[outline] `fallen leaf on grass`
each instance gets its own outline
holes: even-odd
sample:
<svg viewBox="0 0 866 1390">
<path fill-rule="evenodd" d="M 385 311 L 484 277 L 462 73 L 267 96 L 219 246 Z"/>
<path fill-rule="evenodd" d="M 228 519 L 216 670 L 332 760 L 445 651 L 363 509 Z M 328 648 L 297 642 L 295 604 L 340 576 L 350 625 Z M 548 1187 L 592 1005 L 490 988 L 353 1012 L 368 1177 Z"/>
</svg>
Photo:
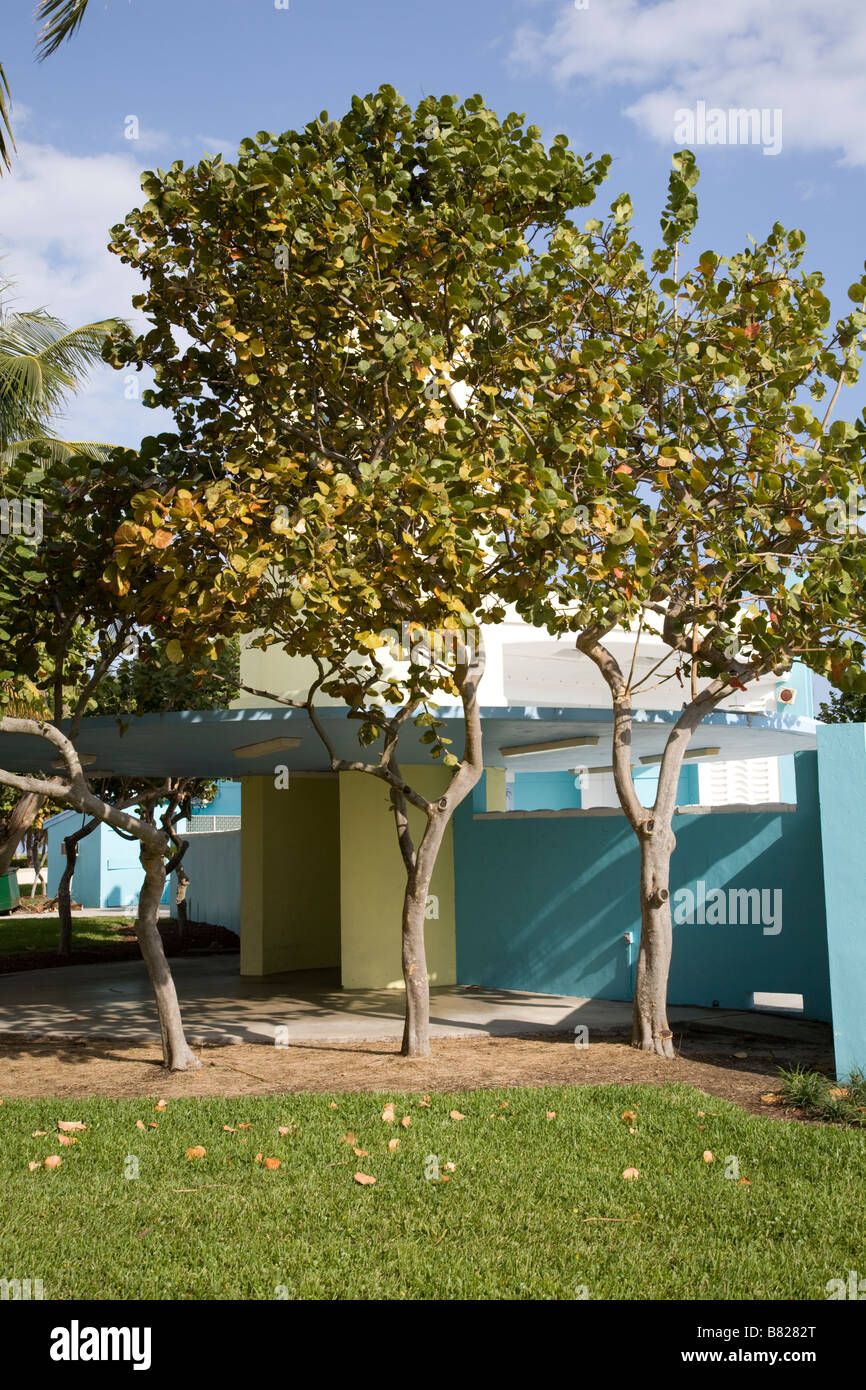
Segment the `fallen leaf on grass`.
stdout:
<svg viewBox="0 0 866 1390">
<path fill-rule="evenodd" d="M 290 1134 L 292 1127 L 290 1126 L 278 1126 L 278 1133 L 283 1136 Z"/>
<path fill-rule="evenodd" d="M 750 1180 L 742 1176 L 739 1181 L 739 1185 L 751 1185 Z"/>
<path fill-rule="evenodd" d="M 546 1111 L 546 1120 L 552 1120 L 556 1118 L 556 1112 L 552 1111 Z"/>
<path fill-rule="evenodd" d="M 158 1123 L 156 1122 L 150 1122 L 148 1127 L 154 1128 L 158 1128 Z"/>
<path fill-rule="evenodd" d="M 70 1145 L 77 1142 L 77 1138 L 73 1136 L 61 1135 L 58 1138 L 58 1142 L 62 1145 Z"/>
<path fill-rule="evenodd" d="M 444 1165 L 445 1169 L 451 1172 L 456 1171 L 456 1163 L 452 1162 L 446 1162 Z"/>
<path fill-rule="evenodd" d="M 418 1101 L 417 1103 L 419 1107 L 430 1107 L 430 1097 L 427 1095 L 423 1095 Z"/>
<path fill-rule="evenodd" d="M 389 1123 L 393 1123 L 395 1119 L 395 1109 L 394 1104 L 389 1102 L 385 1106 L 381 1114 L 382 1121 Z"/>
<path fill-rule="evenodd" d="M 31 1137 L 46 1137 L 47 1131 L 33 1131 Z"/>
<path fill-rule="evenodd" d="M 401 1140 L 397 1137 L 396 1137 L 389 1140 L 388 1145 L 389 1151 L 394 1152 L 399 1146 Z"/>
<path fill-rule="evenodd" d="M 138 1119 L 136 1122 L 136 1128 L 142 1132 L 146 1127 L 142 1120 Z"/>
<path fill-rule="evenodd" d="M 202 1158 L 206 1155 L 206 1149 L 202 1146 L 192 1146 L 187 1149 L 186 1156 L 188 1160 L 192 1160 Z"/>
<path fill-rule="evenodd" d="M 82 1131 L 86 1129 L 86 1125 L 79 1121 L 58 1121 L 57 1124 L 58 1129 L 64 1132 Z"/>
<path fill-rule="evenodd" d="M 44 1168 L 54 1169 L 58 1168 L 62 1162 L 62 1158 L 57 1155 L 52 1155 L 44 1159 Z"/>
<path fill-rule="evenodd" d="M 346 1135 L 343 1136 L 340 1142 L 353 1146 L 357 1143 L 355 1134 L 350 1130 Z"/>
<path fill-rule="evenodd" d="M 453 1110 L 449 1112 L 451 1119 L 457 1121 L 461 1121 L 466 1118 L 464 1114 L 456 1110 Z"/>
<path fill-rule="evenodd" d="M 28 1166 L 29 1170 L 32 1172 L 41 1167 L 41 1164 L 37 1161 L 29 1161 Z"/>
<path fill-rule="evenodd" d="M 375 1184 L 376 1180 L 375 1176 L 368 1175 L 361 1172 L 356 1172 L 354 1175 L 354 1181 L 360 1185 L 366 1186 Z"/>
<path fill-rule="evenodd" d="M 255 1162 L 257 1163 L 262 1162 L 264 1157 L 262 1153 L 257 1153 L 255 1156 Z"/>
<path fill-rule="evenodd" d="M 158 1111 L 164 1110 L 167 1106 L 167 1102 L 163 1099 L 160 1099 L 156 1104 L 154 1108 Z"/>
<path fill-rule="evenodd" d="M 639 1170 L 633 1167 L 629 1167 L 624 1170 L 622 1174 L 623 1179 L 630 1180 L 634 1180 L 639 1178 Z"/>
<path fill-rule="evenodd" d="M 358 1147 L 354 1147 L 353 1152 L 356 1157 L 364 1157 L 369 1156 L 367 1152 Z"/>
<path fill-rule="evenodd" d="M 710 1164 L 714 1161 L 714 1157 L 713 1153 L 709 1150 L 705 1150 L 703 1153 L 703 1160 L 706 1164 Z"/>
<path fill-rule="evenodd" d="M 236 1132 L 234 1127 L 227 1125 L 223 1125 L 223 1132 Z"/>
<path fill-rule="evenodd" d="M 632 1110 L 627 1110 L 622 1113 L 621 1118 L 622 1121 L 628 1124 L 632 1124 L 637 1118 L 636 1113 Z"/>
<path fill-rule="evenodd" d="M 409 1127 L 411 1121 L 409 1116 L 404 1116 L 401 1121 L 401 1126 L 405 1129 Z"/>
<path fill-rule="evenodd" d="M 844 1098 L 848 1096 L 848 1087 L 840 1087 L 838 1086 L 829 1088 L 829 1095 L 838 1098 Z"/>
<path fill-rule="evenodd" d="M 329 1103 L 329 1108 L 336 1109 L 337 1107 L 337 1103 L 333 1101 Z"/>
<path fill-rule="evenodd" d="M 281 1160 L 274 1157 L 267 1157 L 264 1161 L 264 1168 L 271 1171 L 281 1168 Z"/>
<path fill-rule="evenodd" d="M 245 1122 L 247 1123 L 241 1123 L 236 1127 L 240 1130 L 246 1130 L 252 1127 L 250 1122 Z"/>
</svg>

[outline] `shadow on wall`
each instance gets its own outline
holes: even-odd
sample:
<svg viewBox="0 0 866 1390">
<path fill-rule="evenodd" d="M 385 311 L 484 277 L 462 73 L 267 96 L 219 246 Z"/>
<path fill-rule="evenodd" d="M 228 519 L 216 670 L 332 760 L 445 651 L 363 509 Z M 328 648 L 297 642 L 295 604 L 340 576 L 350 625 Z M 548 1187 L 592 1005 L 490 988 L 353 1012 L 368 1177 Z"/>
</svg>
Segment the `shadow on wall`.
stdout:
<svg viewBox="0 0 866 1390">
<path fill-rule="evenodd" d="M 455 817 L 455 866 L 458 980 L 492 987 L 625 1000 L 631 997 L 640 930 L 638 893 L 639 853 L 635 836 L 622 815 L 476 817 L 465 802 Z M 798 805 L 793 812 L 709 812 L 675 817 L 677 844 L 672 863 L 672 899 L 682 887 L 695 893 L 694 921 L 675 925 L 669 1003 L 747 1009 L 755 992 L 803 994 L 805 1018 L 830 1019 L 830 1007 L 822 864 L 815 753 L 796 754 Z M 700 922 L 697 885 L 735 895 L 738 919 L 747 903 L 748 922 Z M 781 911 L 781 931 L 762 919 L 766 904 Z M 741 896 L 737 890 L 770 890 L 771 897 Z"/>
</svg>

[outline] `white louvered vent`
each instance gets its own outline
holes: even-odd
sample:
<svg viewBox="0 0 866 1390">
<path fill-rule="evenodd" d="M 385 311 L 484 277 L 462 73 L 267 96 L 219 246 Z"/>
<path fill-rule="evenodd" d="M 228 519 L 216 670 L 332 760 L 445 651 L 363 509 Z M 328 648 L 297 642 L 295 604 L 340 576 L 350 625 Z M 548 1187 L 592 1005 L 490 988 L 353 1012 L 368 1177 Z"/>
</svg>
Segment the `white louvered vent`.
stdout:
<svg viewBox="0 0 866 1390">
<path fill-rule="evenodd" d="M 778 803 L 780 796 L 778 758 L 766 758 L 705 763 L 699 766 L 700 804 L 705 805 L 750 804 Z"/>
</svg>

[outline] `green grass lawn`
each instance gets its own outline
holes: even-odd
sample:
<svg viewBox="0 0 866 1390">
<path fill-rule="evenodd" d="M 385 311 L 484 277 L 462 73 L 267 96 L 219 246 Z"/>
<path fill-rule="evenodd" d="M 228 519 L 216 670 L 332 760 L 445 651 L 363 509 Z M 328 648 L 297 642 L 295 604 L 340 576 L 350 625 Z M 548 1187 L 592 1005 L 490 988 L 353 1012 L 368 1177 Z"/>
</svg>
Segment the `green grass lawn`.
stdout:
<svg viewBox="0 0 866 1390">
<path fill-rule="evenodd" d="M 0 956 L 29 951 L 51 951 L 57 949 L 59 928 L 58 919 L 6 918 L 0 917 Z M 73 918 L 72 939 L 73 950 L 93 948 L 118 942 L 118 927 L 130 924 L 131 918 L 118 916 L 99 918 Z"/>
<path fill-rule="evenodd" d="M 43 1279 L 45 1298 L 272 1299 L 283 1286 L 290 1298 L 435 1299 L 824 1299 L 826 1282 L 863 1267 L 866 1226 L 863 1135 L 850 1130 L 760 1119 L 687 1086 L 480 1090 L 432 1097 L 426 1109 L 415 1096 L 350 1094 L 171 1101 L 159 1112 L 152 1101 L 5 1101 L 0 1110 L 0 1275 Z M 88 1126 L 71 1146 L 58 1145 L 58 1120 L 81 1120 Z M 27 1162 L 62 1155 L 60 1168 L 29 1171 Z M 747 1185 L 724 1175 L 734 1155 Z M 386 1100 L 395 1101 L 395 1124 L 379 1118 Z M 282 1161 L 270 1172 L 254 1159 L 257 1153 Z M 374 1186 L 357 1185 L 356 1170 L 377 1178 Z M 188 1160 L 187 1148 L 203 1145 L 206 1157 Z M 341 1139 L 351 1130 L 364 1158 Z M 622 1179 L 629 1166 L 640 1170 L 637 1180 Z"/>
</svg>

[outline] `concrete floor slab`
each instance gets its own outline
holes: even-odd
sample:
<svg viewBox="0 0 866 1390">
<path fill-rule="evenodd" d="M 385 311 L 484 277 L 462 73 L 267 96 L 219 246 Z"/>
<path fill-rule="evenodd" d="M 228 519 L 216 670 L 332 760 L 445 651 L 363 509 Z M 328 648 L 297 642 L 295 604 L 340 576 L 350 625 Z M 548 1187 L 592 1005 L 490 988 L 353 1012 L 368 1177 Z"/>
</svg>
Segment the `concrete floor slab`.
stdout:
<svg viewBox="0 0 866 1390">
<path fill-rule="evenodd" d="M 390 1039 L 403 1034 L 403 995 L 398 991 L 344 991 L 336 971 L 310 971 L 256 978 L 240 978 L 237 956 L 189 956 L 171 958 L 171 966 L 189 1038 L 203 1043 L 256 1042 L 273 1045 L 278 1037 L 285 1042 Z M 0 1032 L 42 1036 L 104 1038 L 129 1042 L 152 1040 L 159 1033 L 156 1010 L 143 961 L 126 961 L 14 973 L 0 977 Z M 631 1005 L 626 1002 L 501 990 L 441 987 L 431 990 L 431 1030 L 434 1036 L 517 1035 L 571 1032 L 582 1025 L 592 1035 L 630 1029 Z M 821 1025 L 771 1014 L 688 1007 L 669 1010 L 673 1027 L 745 1032 L 808 1041 Z"/>
</svg>

